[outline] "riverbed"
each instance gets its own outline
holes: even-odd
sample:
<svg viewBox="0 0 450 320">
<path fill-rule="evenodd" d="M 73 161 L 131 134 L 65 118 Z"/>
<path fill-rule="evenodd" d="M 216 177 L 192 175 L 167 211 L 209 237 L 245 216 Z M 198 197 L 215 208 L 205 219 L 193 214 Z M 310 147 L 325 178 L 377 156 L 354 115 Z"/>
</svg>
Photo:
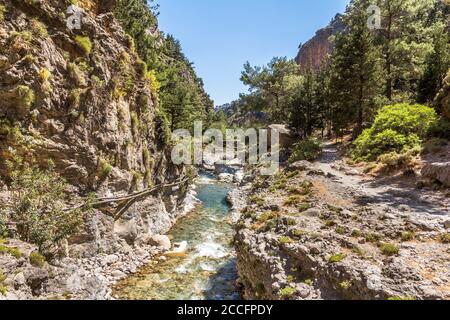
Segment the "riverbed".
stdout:
<svg viewBox="0 0 450 320">
<path fill-rule="evenodd" d="M 230 222 L 230 208 L 226 200 L 227 195 L 234 187 L 230 184 L 219 182 L 213 176 L 203 175 L 197 179 L 196 187 L 197 197 L 201 203 L 193 212 L 178 221 L 169 234 L 174 243 L 186 241 L 189 245 L 186 254 L 179 256 L 161 256 L 142 269 L 136 274 L 118 283 L 112 295 L 119 299 L 140 300 L 234 300 L 240 299 L 236 284 L 237 275 L 235 254 L 232 242 L 234 234 L 233 228 Z"/>
</svg>

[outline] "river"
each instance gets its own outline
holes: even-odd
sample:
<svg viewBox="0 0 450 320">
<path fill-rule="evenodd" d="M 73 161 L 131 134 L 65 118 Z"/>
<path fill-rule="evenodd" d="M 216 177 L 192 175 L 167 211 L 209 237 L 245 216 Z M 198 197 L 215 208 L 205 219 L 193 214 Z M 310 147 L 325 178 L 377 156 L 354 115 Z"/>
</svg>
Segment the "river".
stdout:
<svg viewBox="0 0 450 320">
<path fill-rule="evenodd" d="M 118 283 L 114 291 L 114 296 L 120 299 L 141 300 L 236 300 L 240 298 L 236 286 L 236 262 L 234 249 L 232 243 L 234 232 L 230 220 L 230 209 L 226 199 L 228 192 L 234 187 L 229 184 L 219 182 L 212 176 L 203 175 L 198 179 L 196 188 L 197 198 L 203 203 L 195 211 L 178 221 L 169 234 L 173 238 L 173 242 L 188 241 L 188 249 L 187 254 L 179 257 L 167 257 L 154 261 L 140 270 L 140 272 Z"/>
</svg>

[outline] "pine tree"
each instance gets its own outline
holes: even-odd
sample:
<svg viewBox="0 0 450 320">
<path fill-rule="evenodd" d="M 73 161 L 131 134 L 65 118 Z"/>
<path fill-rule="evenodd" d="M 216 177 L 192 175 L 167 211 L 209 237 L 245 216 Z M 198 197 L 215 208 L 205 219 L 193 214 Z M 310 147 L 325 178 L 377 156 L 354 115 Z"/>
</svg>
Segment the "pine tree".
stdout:
<svg viewBox="0 0 450 320">
<path fill-rule="evenodd" d="M 420 82 L 418 93 L 418 101 L 422 103 L 428 103 L 432 102 L 443 85 L 444 79 L 450 66 L 450 37 L 447 29 L 448 27 L 445 21 L 445 16 L 443 8 L 441 8 L 436 10 L 433 16 L 433 24 L 431 30 L 433 49 L 427 58 L 426 63 L 426 68 L 423 76 Z"/>
<path fill-rule="evenodd" d="M 385 72 L 386 74 L 386 83 L 385 94 L 389 101 L 401 102 L 414 100 L 414 93 L 417 89 L 417 84 L 423 73 L 423 66 L 426 58 L 432 50 L 430 39 L 427 39 L 428 28 L 430 27 L 429 17 L 433 10 L 436 0 L 382 0 L 377 2 L 381 9 L 382 29 L 378 31 L 379 42 L 382 47 Z"/>
<path fill-rule="evenodd" d="M 318 87 L 317 76 L 311 71 L 307 71 L 304 77 L 303 83 L 290 102 L 290 111 L 289 124 L 296 134 L 303 138 L 309 137 L 321 124 L 321 106 L 319 103 L 318 99 L 320 88 Z"/>
<path fill-rule="evenodd" d="M 352 2 L 348 9 L 344 22 L 346 26 L 345 32 L 336 36 L 335 41 L 335 47 L 332 58 L 331 71 L 331 90 L 334 101 L 332 110 L 333 126 L 336 133 L 342 135 L 344 130 L 351 124 L 356 123 L 354 134 L 355 136 L 361 133 L 366 121 L 370 119 L 376 107 L 376 100 L 380 93 L 381 73 L 381 69 L 379 64 L 380 56 L 380 51 L 375 44 L 375 37 L 367 26 L 368 15 L 363 8 L 369 7 L 368 2 L 362 0 Z"/>
</svg>

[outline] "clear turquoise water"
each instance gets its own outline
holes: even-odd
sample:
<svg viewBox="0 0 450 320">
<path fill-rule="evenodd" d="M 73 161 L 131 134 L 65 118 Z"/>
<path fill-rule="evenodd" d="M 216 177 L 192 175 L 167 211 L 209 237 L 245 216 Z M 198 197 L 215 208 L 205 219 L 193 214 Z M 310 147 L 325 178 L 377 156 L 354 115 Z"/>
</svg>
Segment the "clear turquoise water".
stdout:
<svg viewBox="0 0 450 320">
<path fill-rule="evenodd" d="M 209 299 L 214 300 L 229 300 L 240 299 L 235 284 L 237 278 L 234 251 L 231 241 L 233 237 L 233 230 L 229 220 L 230 209 L 226 201 L 226 197 L 232 186 L 228 184 L 219 183 L 207 176 L 201 176 L 197 188 L 197 198 L 203 203 L 196 211 L 179 221 L 170 232 L 174 242 L 188 241 L 188 251 L 186 255 L 181 257 L 167 257 L 167 261 L 160 261 L 152 263 L 133 276 L 118 284 L 115 291 L 114 295 L 122 299 L 156 300 L 176 300 L 180 299 L 193 300 Z"/>
</svg>

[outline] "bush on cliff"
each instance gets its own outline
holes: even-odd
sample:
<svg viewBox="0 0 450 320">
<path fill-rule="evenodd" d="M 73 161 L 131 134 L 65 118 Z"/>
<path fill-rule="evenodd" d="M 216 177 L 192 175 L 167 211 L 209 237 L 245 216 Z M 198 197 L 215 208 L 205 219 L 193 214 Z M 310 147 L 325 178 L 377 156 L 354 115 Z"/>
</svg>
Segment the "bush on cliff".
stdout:
<svg viewBox="0 0 450 320">
<path fill-rule="evenodd" d="M 397 104 L 383 107 L 379 112 L 371 128 L 365 130 L 354 143 L 353 158 L 358 161 L 373 161 L 378 159 L 381 155 L 394 152 L 399 153 L 403 153 L 420 145 L 429 132 L 437 123 L 437 115 L 435 110 L 426 106 L 422 105 Z"/>
<path fill-rule="evenodd" d="M 73 210 L 65 210 L 66 190 L 66 183 L 54 170 L 54 165 L 50 162 L 48 170 L 41 170 L 35 166 L 31 166 L 23 162 L 19 157 L 15 156 L 14 161 L 9 161 L 8 166 L 11 173 L 11 201 L 7 203 L 3 211 L 9 222 L 14 224 L 19 238 L 23 241 L 35 244 L 38 246 L 40 252 L 51 258 L 53 248 L 63 240 L 78 231 L 84 220 L 84 215 L 81 209 Z"/>
</svg>

